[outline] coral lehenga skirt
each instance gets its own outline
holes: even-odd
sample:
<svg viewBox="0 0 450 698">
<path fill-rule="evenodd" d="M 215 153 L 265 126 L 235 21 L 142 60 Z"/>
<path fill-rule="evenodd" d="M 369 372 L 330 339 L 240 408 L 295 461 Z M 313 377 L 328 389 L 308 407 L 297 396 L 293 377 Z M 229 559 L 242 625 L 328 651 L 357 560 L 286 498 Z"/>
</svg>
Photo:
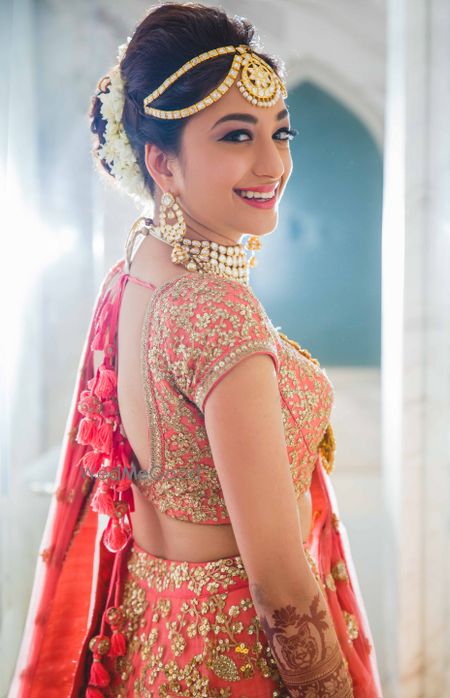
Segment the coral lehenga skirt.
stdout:
<svg viewBox="0 0 450 698">
<path fill-rule="evenodd" d="M 198 562 L 174 561 L 158 557 L 144 550 L 133 541 L 127 560 L 120 608 L 123 616 L 127 650 L 125 656 L 108 659 L 108 669 L 113 679 L 105 695 L 123 698 L 138 696 L 142 698 L 174 696 L 216 698 L 242 698 L 285 697 L 289 695 L 283 684 L 266 638 L 260 626 L 249 590 L 249 583 L 242 559 L 239 555 L 212 561 Z M 313 559 L 309 557 L 314 573 L 318 574 Z"/>
<path fill-rule="evenodd" d="M 247 573 L 240 555 L 204 562 L 173 561 L 158 557 L 144 550 L 131 538 L 122 567 L 119 603 L 126 642 L 125 656 L 104 658 L 112 680 L 103 695 L 119 698 L 150 698 L 174 696 L 216 698 L 286 698 L 290 695 L 282 680 L 251 598 Z M 314 470 L 311 486 L 313 522 L 308 540 L 304 544 L 305 554 L 313 574 L 326 599 L 344 658 L 352 680 L 354 698 L 381 698 L 382 691 L 372 636 L 351 555 L 346 529 L 340 520 L 332 486 L 320 463 Z M 334 695 L 333 686 L 329 686 L 329 697 Z"/>
</svg>

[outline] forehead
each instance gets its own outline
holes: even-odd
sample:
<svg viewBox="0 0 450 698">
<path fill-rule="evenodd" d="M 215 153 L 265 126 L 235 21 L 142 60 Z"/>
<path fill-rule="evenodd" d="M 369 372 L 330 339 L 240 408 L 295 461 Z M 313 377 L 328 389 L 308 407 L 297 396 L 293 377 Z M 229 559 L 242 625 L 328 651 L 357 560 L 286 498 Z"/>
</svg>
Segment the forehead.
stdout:
<svg viewBox="0 0 450 698">
<path fill-rule="evenodd" d="M 236 84 L 233 84 L 227 92 L 219 99 L 211 105 L 188 118 L 188 123 L 185 128 L 192 128 L 211 129 L 216 122 L 224 116 L 232 113 L 247 114 L 256 118 L 258 122 L 273 123 L 281 109 L 288 109 L 285 101 L 281 95 L 275 104 L 269 107 L 261 107 L 253 104 L 246 99 L 241 93 Z M 231 120 L 228 125 L 232 124 Z"/>
</svg>

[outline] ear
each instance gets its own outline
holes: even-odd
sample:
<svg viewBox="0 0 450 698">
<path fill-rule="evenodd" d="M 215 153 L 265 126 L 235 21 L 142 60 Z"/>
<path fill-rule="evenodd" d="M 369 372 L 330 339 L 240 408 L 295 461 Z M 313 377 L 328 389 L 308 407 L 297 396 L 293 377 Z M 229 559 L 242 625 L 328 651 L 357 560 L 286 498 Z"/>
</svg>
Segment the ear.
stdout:
<svg viewBox="0 0 450 698">
<path fill-rule="evenodd" d="M 145 164 L 152 178 L 160 189 L 163 191 L 173 190 L 174 179 L 169 156 L 153 143 L 145 143 Z"/>
</svg>

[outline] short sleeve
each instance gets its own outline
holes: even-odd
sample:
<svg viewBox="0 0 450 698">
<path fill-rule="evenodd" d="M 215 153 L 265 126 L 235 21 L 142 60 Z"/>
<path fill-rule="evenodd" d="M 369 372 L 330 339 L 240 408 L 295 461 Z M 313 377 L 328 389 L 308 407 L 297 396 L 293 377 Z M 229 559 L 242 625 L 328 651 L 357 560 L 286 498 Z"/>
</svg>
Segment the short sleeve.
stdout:
<svg viewBox="0 0 450 698">
<path fill-rule="evenodd" d="M 207 277 L 192 280 L 185 276 L 187 283 L 179 285 L 165 304 L 164 322 L 167 341 L 168 370 L 179 389 L 203 412 L 206 399 L 211 391 L 230 370 L 243 359 L 254 354 L 268 354 L 273 358 L 277 375 L 279 371 L 278 348 L 275 336 L 276 332 L 261 303 L 250 288 L 237 281 Z"/>
</svg>

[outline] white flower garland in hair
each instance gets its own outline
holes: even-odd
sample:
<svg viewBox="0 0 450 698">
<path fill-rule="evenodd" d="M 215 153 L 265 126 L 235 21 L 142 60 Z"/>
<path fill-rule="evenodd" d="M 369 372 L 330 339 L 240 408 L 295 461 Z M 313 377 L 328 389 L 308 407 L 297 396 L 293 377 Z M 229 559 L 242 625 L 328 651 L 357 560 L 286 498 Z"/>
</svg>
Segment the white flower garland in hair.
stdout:
<svg viewBox="0 0 450 698">
<path fill-rule="evenodd" d="M 146 205 L 153 201 L 151 195 L 123 126 L 122 119 L 124 104 L 124 86 L 120 71 L 120 63 L 124 56 L 131 38 L 127 37 L 127 42 L 119 46 L 117 58 L 118 62 L 108 74 L 110 79 L 109 92 L 99 94 L 98 97 L 101 102 L 101 114 L 106 123 L 104 135 L 105 143 L 101 145 L 97 152 L 98 156 L 106 161 L 120 188 L 133 198 L 136 203 Z"/>
</svg>

